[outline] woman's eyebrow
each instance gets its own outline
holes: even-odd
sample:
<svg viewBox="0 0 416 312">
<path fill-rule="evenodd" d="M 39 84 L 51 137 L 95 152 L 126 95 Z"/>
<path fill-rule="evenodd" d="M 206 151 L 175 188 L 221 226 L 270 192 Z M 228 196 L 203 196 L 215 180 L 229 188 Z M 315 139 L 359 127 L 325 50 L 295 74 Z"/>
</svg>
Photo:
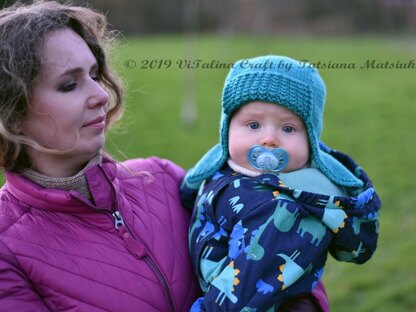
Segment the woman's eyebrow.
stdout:
<svg viewBox="0 0 416 312">
<path fill-rule="evenodd" d="M 83 68 L 81 67 L 74 67 L 76 68 L 71 68 L 67 70 L 61 74 L 60 74 L 58 78 L 69 75 L 74 75 L 79 74 L 83 72 Z M 92 65 L 89 71 L 89 72 L 94 71 L 98 69 L 98 64 L 96 63 Z"/>
<path fill-rule="evenodd" d="M 72 68 L 67 70 L 61 74 L 60 74 L 58 78 L 69 75 L 73 75 L 78 74 L 83 72 L 83 69 L 80 67 L 75 67 L 77 68 Z"/>
</svg>

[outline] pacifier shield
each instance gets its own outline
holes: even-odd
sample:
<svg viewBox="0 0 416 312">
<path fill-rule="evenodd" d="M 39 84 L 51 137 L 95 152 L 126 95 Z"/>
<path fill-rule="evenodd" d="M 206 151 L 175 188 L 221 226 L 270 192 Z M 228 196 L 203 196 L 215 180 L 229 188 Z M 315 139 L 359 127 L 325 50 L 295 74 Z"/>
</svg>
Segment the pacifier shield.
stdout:
<svg viewBox="0 0 416 312">
<path fill-rule="evenodd" d="M 277 173 L 284 169 L 287 165 L 289 160 L 289 156 L 285 149 L 281 148 L 268 149 L 260 145 L 256 145 L 249 149 L 248 154 L 248 161 L 251 166 L 256 169 L 262 171 L 267 171 Z"/>
</svg>

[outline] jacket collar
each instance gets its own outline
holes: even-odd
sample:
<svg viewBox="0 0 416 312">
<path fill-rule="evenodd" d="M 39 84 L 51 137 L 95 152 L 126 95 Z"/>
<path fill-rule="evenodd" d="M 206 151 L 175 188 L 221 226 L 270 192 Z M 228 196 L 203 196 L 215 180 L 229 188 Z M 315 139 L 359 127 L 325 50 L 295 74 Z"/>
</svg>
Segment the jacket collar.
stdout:
<svg viewBox="0 0 416 312">
<path fill-rule="evenodd" d="M 115 162 L 109 159 L 104 158 L 102 164 L 97 164 L 90 167 L 85 171 L 85 174 L 89 189 L 95 203 L 88 201 L 83 195 L 75 191 L 67 191 L 55 189 L 46 189 L 28 179 L 20 174 L 13 172 L 5 171 L 6 181 L 5 188 L 14 196 L 21 201 L 29 205 L 37 208 L 51 211 L 66 212 L 89 212 L 93 209 L 100 210 L 115 211 L 117 203 L 115 195 L 118 191 L 115 177 L 117 169 Z"/>
</svg>

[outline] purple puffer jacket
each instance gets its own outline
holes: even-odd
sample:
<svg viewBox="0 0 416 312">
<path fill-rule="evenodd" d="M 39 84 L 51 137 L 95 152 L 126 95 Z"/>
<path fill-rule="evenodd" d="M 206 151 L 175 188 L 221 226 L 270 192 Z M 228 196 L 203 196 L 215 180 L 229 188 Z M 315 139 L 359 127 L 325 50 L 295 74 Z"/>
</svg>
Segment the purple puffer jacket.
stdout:
<svg viewBox="0 0 416 312">
<path fill-rule="evenodd" d="M 197 296 L 198 288 L 187 252 L 187 234 L 189 215 L 179 204 L 178 187 L 184 171 L 169 161 L 153 158 L 127 161 L 121 165 L 104 158 L 103 163 L 87 169 L 86 176 L 95 204 L 93 205 L 77 192 L 45 189 L 21 176 L 6 171 L 6 183 L 0 191 L 0 311 L 124 311 L 187 311 Z M 136 172 L 147 171 L 154 178 L 151 182 L 148 174 Z"/>
</svg>

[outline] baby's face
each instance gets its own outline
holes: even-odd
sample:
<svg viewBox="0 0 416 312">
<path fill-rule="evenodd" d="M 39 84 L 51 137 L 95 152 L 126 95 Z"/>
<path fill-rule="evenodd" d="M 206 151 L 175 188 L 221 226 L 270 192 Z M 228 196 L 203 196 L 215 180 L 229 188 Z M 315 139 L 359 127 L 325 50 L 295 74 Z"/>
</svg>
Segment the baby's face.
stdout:
<svg viewBox="0 0 416 312">
<path fill-rule="evenodd" d="M 262 102 L 251 102 L 242 106 L 233 116 L 230 122 L 229 129 L 229 150 L 230 158 L 237 164 L 251 170 L 256 170 L 249 165 L 247 155 L 249 149 L 255 145 L 260 145 L 270 149 L 275 148 L 284 148 L 289 155 L 289 163 L 281 172 L 290 172 L 306 167 L 309 161 L 310 152 L 306 128 L 301 118 L 289 110 L 277 104 Z"/>
</svg>

